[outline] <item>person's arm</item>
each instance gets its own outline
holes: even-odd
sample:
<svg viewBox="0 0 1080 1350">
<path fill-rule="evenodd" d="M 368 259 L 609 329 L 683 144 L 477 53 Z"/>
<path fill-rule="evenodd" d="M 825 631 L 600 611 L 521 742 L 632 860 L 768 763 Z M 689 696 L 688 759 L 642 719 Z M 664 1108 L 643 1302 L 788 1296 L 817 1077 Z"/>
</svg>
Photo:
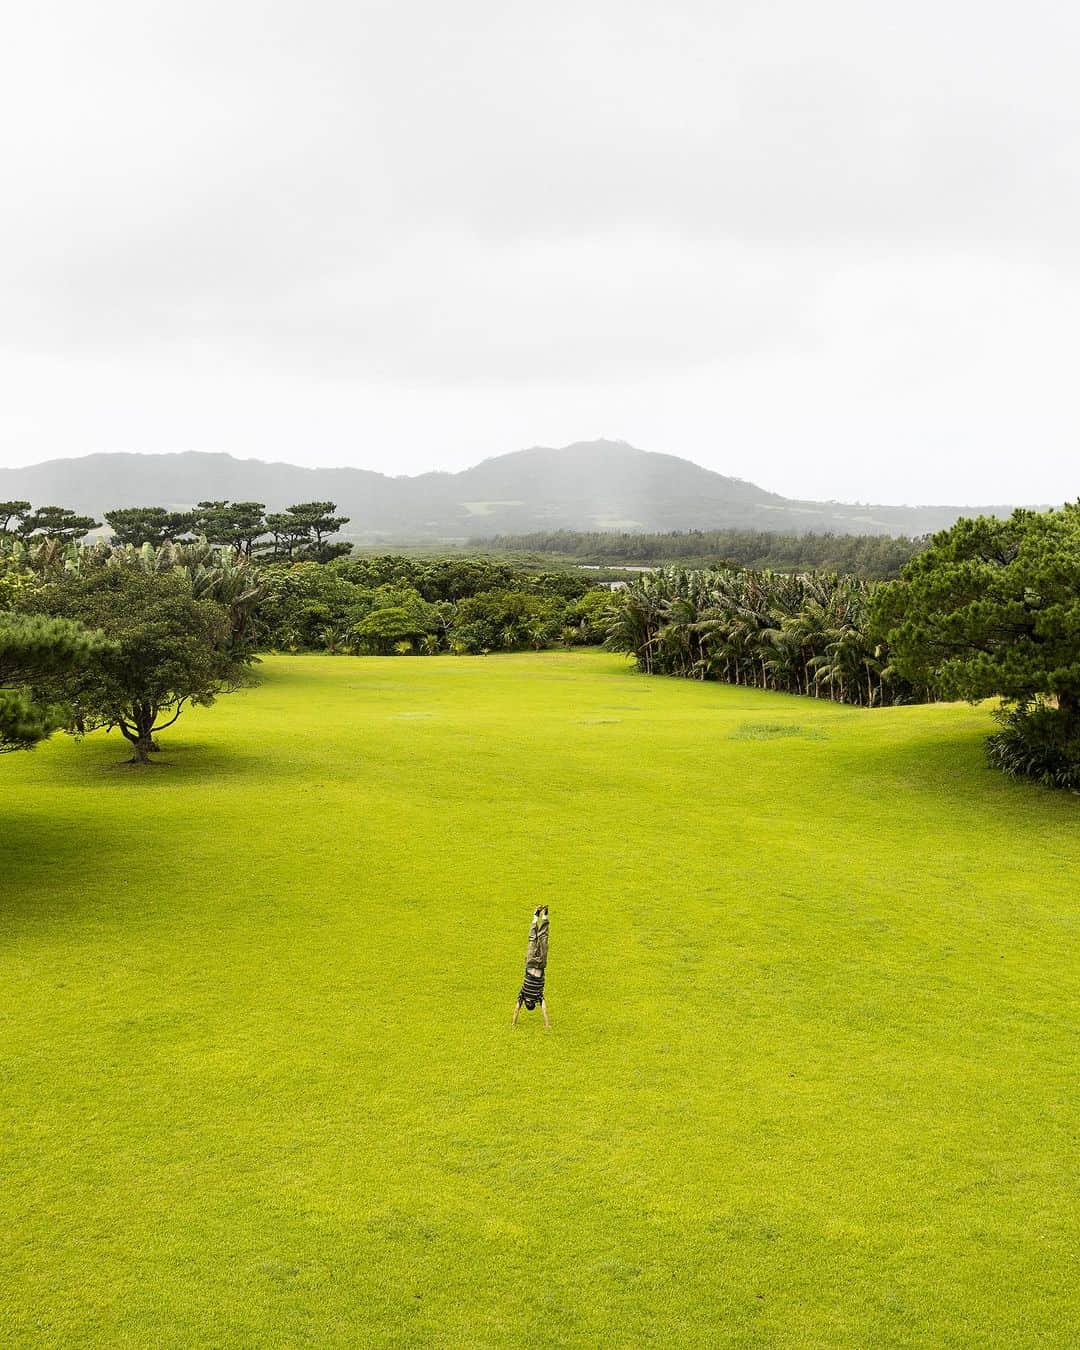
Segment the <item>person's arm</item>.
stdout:
<svg viewBox="0 0 1080 1350">
<path fill-rule="evenodd" d="M 522 1004 L 519 997 L 515 1007 L 512 1019 L 512 1027 L 516 1026 L 516 1025 Z"/>
<path fill-rule="evenodd" d="M 547 1009 L 546 1000 L 542 999 L 540 1004 L 543 1015 L 545 1027 L 550 1030 L 551 1024 Z"/>
</svg>

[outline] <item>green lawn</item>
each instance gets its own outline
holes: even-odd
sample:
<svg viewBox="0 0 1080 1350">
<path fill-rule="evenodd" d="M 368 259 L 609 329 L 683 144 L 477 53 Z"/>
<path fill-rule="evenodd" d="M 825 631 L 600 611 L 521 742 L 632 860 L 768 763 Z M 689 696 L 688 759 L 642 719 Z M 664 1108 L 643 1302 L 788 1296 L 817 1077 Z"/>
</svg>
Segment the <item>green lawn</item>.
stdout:
<svg viewBox="0 0 1080 1350">
<path fill-rule="evenodd" d="M 0 760 L 0 1344 L 18 1346 L 1067 1346 L 1076 1344 L 1077 917 L 1080 799 L 1007 782 L 983 767 L 987 713 L 960 705 L 869 712 L 726 687 L 636 676 L 621 658 L 591 653 L 450 659 L 282 657 L 265 661 L 261 686 L 181 718 L 152 771 L 130 771 L 118 736 L 65 740 Z M 509 1029 L 532 907 L 551 904 L 550 1033 L 533 1012 Z"/>
</svg>

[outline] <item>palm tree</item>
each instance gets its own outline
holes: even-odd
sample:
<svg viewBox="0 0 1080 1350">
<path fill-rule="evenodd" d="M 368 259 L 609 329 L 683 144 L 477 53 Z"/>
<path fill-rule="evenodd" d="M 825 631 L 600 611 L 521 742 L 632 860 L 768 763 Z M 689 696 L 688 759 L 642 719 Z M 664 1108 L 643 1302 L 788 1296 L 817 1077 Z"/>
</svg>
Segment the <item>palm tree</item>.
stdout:
<svg viewBox="0 0 1080 1350">
<path fill-rule="evenodd" d="M 335 655 L 346 646 L 348 638 L 348 629 L 335 625 L 328 625 L 320 631 L 320 636 L 327 654 Z"/>
<path fill-rule="evenodd" d="M 660 568 L 636 578 L 614 595 L 605 618 L 605 648 L 633 655 L 642 672 L 671 674 L 820 697 L 825 690 L 832 699 L 874 707 L 912 694 L 889 668 L 887 649 L 869 631 L 872 584 L 858 578 L 833 574 L 792 575 L 769 572 Z"/>
</svg>

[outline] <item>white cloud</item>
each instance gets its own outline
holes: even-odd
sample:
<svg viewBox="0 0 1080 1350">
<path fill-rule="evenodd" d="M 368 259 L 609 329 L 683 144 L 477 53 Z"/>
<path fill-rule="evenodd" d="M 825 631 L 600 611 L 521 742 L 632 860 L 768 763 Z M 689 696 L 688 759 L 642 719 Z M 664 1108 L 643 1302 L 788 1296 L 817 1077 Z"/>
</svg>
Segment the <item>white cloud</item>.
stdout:
<svg viewBox="0 0 1080 1350">
<path fill-rule="evenodd" d="M 1080 101 L 1072 68 L 1080 17 L 1067 7 L 1038 1 L 1023 13 L 950 0 L 888 8 L 847 1 L 816 5 L 483 3 L 158 3 L 43 0 L 7 14 L 0 68 L 0 463 L 101 449 L 203 448 L 414 471 L 522 446 L 606 434 L 686 455 L 785 492 L 894 500 L 1053 499 L 1076 493 L 1070 450 L 1078 438 L 1067 364 L 1074 339 L 1080 206 L 1074 169 Z"/>
</svg>

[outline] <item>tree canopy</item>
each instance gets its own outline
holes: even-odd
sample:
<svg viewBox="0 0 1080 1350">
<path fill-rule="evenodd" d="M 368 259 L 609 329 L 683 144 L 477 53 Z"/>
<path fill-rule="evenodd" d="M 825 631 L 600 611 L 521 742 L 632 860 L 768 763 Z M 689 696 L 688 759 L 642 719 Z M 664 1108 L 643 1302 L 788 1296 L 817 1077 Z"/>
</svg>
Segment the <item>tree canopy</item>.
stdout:
<svg viewBox="0 0 1080 1350">
<path fill-rule="evenodd" d="M 102 524 L 89 516 L 79 514 L 68 508 L 56 506 L 43 506 L 22 514 L 17 530 L 18 535 L 24 539 L 50 538 L 62 541 L 77 541 Z M 5 505 L 27 505 L 24 503 L 5 503 Z"/>
<path fill-rule="evenodd" d="M 104 513 L 104 519 L 113 532 L 113 540 L 117 545 L 140 547 L 145 544 L 158 547 L 183 535 L 192 527 L 192 513 L 170 511 L 158 506 L 138 506 L 113 510 Z"/>
<path fill-rule="evenodd" d="M 986 743 L 991 763 L 1007 774 L 1080 791 L 1080 502 L 1049 512 L 1018 511 L 1006 520 L 991 518 L 966 519 L 934 537 L 929 550 L 906 566 L 901 580 L 882 589 L 877 600 L 877 623 L 888 630 L 895 669 L 943 696 L 972 701 L 998 695 L 1003 701 L 997 716 L 1002 728 Z"/>
<path fill-rule="evenodd" d="M 328 537 L 349 523 L 349 518 L 337 516 L 337 505 L 330 501 L 314 501 L 290 506 L 283 512 L 267 515 L 264 528 L 273 534 L 273 552 L 275 557 L 291 559 L 295 557 L 324 561 L 351 551 L 348 544 L 328 544 Z"/>
<path fill-rule="evenodd" d="M 1009 519 L 967 518 L 935 536 L 929 549 L 906 565 L 901 580 L 881 589 L 877 603 L 879 623 L 888 630 L 894 667 L 909 678 L 927 684 L 940 696 L 974 700 L 995 696 L 1021 701 L 1052 694 L 1067 717 L 1080 718 L 1080 503 L 1051 512 L 1016 511 Z"/>
<path fill-rule="evenodd" d="M 23 500 L 0 501 L 0 535 L 18 534 L 18 526 L 12 527 L 14 522 L 21 522 L 31 511 L 31 502 Z"/>
<path fill-rule="evenodd" d="M 0 752 L 31 747 L 64 724 L 69 712 L 64 701 L 64 678 L 89 665 L 109 649 L 100 634 L 90 632 L 71 620 L 34 615 L 0 614 Z"/>
<path fill-rule="evenodd" d="M 155 735 L 175 722 L 187 704 L 211 704 L 218 695 L 248 682 L 248 657 L 232 648 L 229 614 L 215 600 L 194 598 L 189 578 L 176 570 L 162 573 L 122 564 L 91 567 L 85 573 L 61 573 L 24 598 L 26 603 L 45 615 L 75 619 L 104 633 L 112 643 L 99 659 L 74 674 L 69 683 L 73 727 L 81 731 L 103 726 L 118 728 L 132 745 L 135 763 L 148 764 Z"/>
<path fill-rule="evenodd" d="M 267 533 L 264 503 L 251 501 L 230 502 L 226 500 L 212 501 L 201 501 L 188 518 L 188 529 L 194 536 L 205 538 L 209 543 L 231 547 L 236 554 L 251 557 L 259 539 Z"/>
</svg>

